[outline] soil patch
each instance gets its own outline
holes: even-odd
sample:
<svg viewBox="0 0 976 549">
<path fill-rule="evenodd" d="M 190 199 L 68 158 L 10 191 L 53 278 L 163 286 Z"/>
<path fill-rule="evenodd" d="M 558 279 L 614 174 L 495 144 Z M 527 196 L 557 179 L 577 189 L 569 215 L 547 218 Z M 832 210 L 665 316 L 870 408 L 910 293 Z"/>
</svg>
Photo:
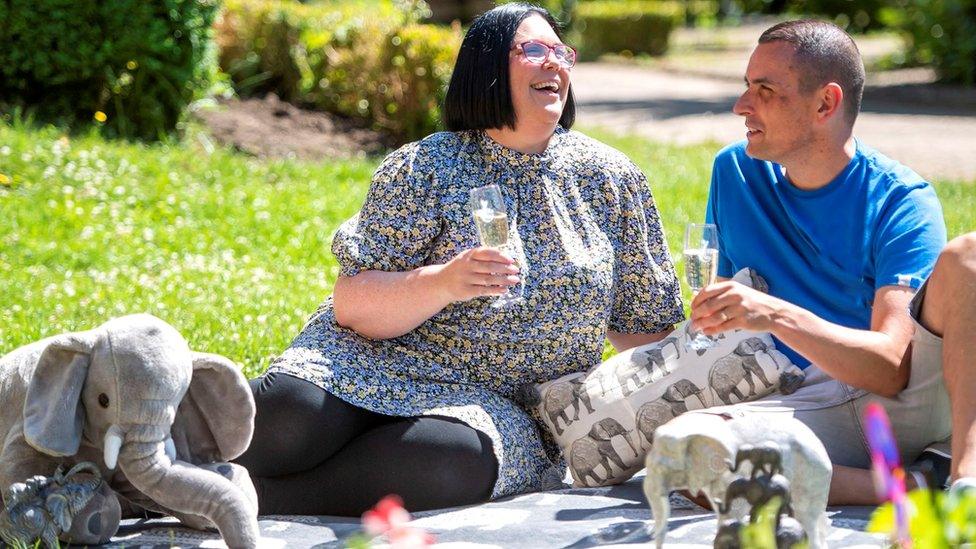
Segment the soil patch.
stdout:
<svg viewBox="0 0 976 549">
<path fill-rule="evenodd" d="M 392 141 L 381 133 L 363 127 L 356 121 L 323 112 L 303 109 L 281 100 L 273 93 L 263 98 L 221 100 L 217 107 L 199 110 L 193 114 L 206 125 L 216 141 L 243 152 L 265 158 L 297 158 L 315 160 L 330 158 L 360 157 L 381 154 L 392 146 Z"/>
</svg>

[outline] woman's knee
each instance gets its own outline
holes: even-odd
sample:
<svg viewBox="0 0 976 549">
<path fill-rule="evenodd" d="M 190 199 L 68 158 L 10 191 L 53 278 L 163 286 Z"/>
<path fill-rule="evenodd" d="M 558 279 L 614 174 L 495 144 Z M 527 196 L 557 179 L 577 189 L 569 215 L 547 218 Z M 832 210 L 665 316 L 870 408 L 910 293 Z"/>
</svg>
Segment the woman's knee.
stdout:
<svg viewBox="0 0 976 549">
<path fill-rule="evenodd" d="M 494 453 L 491 439 L 485 434 L 462 422 L 450 418 L 427 417 L 418 419 L 421 434 L 426 430 L 432 439 L 429 449 L 439 466 L 430 468 L 430 479 L 432 492 L 439 493 L 444 502 L 439 506 L 468 504 L 487 500 L 492 494 L 498 474 L 499 463 Z"/>
</svg>

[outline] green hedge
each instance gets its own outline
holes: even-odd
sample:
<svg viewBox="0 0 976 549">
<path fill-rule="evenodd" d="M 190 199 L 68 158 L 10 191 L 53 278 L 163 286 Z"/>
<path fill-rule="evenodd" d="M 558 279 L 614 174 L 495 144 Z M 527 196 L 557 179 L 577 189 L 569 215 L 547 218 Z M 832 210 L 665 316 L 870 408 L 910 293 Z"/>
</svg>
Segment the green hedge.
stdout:
<svg viewBox="0 0 976 549">
<path fill-rule="evenodd" d="M 231 76 L 240 95 L 253 95 L 274 92 L 284 99 L 330 112 L 362 119 L 375 129 L 387 132 L 402 142 L 419 138 L 439 129 L 440 109 L 460 42 L 460 29 L 416 23 L 422 13 L 402 10 L 388 0 L 372 3 L 302 4 L 294 1 L 228 0 L 216 26 L 221 66 Z"/>
<path fill-rule="evenodd" d="M 581 2 L 577 5 L 573 19 L 575 40 L 582 59 L 594 59 L 606 53 L 661 55 L 666 52 L 671 31 L 680 19 L 683 13 L 679 4 L 657 0 L 607 0 Z"/>
<path fill-rule="evenodd" d="M 40 120 L 79 125 L 98 121 L 107 134 L 153 139 L 174 129 L 185 107 L 199 91 L 206 88 L 214 74 L 213 51 L 210 39 L 212 24 L 218 10 L 217 0 L 118 0 L 111 2 L 92 0 L 5 0 L 0 3 L 0 96 L 8 109 L 17 106 L 29 109 Z"/>
<path fill-rule="evenodd" d="M 893 8 L 885 11 L 887 22 L 904 30 L 909 40 L 909 57 L 912 62 L 933 65 L 942 81 L 970 85 L 976 84 L 976 0 L 895 0 Z"/>
</svg>

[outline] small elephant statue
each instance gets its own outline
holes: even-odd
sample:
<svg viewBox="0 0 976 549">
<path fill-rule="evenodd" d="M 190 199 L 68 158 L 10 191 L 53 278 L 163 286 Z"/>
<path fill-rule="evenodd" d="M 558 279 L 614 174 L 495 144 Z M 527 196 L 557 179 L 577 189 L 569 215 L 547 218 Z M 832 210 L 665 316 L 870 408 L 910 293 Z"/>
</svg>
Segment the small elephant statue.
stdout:
<svg viewBox="0 0 976 549">
<path fill-rule="evenodd" d="M 776 515 L 785 510 L 788 514 L 793 515 L 792 511 L 789 481 L 781 474 L 744 477 L 733 480 L 726 488 L 724 499 L 724 503 L 719 509 L 720 514 L 724 515 L 731 512 L 732 502 L 738 498 L 742 498 L 750 505 L 750 519 L 753 523 L 758 515 L 758 511 L 776 497 L 779 501 L 779 508 Z"/>
<path fill-rule="evenodd" d="M 646 460 L 647 472 L 644 482 L 644 492 L 651 507 L 655 524 L 655 540 L 658 548 L 662 548 L 667 531 L 670 511 L 668 495 L 674 489 L 687 489 L 693 493 L 703 493 L 716 511 L 722 511 L 726 488 L 734 479 L 734 459 L 740 447 L 747 445 L 755 446 L 765 442 L 775 443 L 782 451 L 782 474 L 789 483 L 795 517 L 808 535 L 812 549 L 825 549 L 827 520 L 825 512 L 832 468 L 828 455 L 822 443 L 806 425 L 785 414 L 752 413 L 731 407 L 690 412 L 677 417 L 656 430 L 653 444 Z M 720 522 L 726 518 L 720 513 Z"/>
<path fill-rule="evenodd" d="M 118 512 L 119 507 L 138 512 L 139 508 L 173 515 L 193 528 L 216 526 L 228 547 L 256 547 L 258 540 L 256 493 L 245 468 L 227 462 L 241 454 L 250 443 L 256 406 L 244 376 L 233 362 L 218 355 L 192 352 L 184 338 L 171 326 L 152 315 L 140 314 L 113 319 L 92 330 L 57 335 L 17 349 L 0 358 L 0 442 L 0 488 L 85 461 L 96 464 L 109 489 L 103 497 L 93 498 L 78 514 L 96 518 Z M 107 542 L 118 528 L 117 520 L 77 520 L 62 538 L 75 544 L 99 544 Z"/>
<path fill-rule="evenodd" d="M 775 443 L 769 442 L 764 442 L 758 445 L 744 445 L 740 446 L 737 452 L 733 471 L 737 471 L 744 462 L 748 461 L 751 465 L 751 469 L 750 478 L 755 479 L 758 475 L 763 474 L 771 476 L 782 472 L 782 462 L 781 449 Z"/>
<path fill-rule="evenodd" d="M 720 523 L 713 544 L 713 549 L 741 549 L 741 539 L 742 531 L 745 526 L 742 521 L 735 519 L 730 519 Z"/>
<path fill-rule="evenodd" d="M 11 485 L 4 496 L 5 505 L 0 514 L 0 539 L 12 546 L 29 546 L 40 540 L 48 549 L 54 549 L 60 546 L 58 539 L 61 534 L 68 532 L 75 520 L 108 520 L 116 529 L 120 517 L 118 512 L 93 517 L 80 515 L 92 499 L 102 494 L 104 485 L 99 469 L 91 462 L 81 462 L 65 474 L 60 466 L 52 477 L 34 476 L 24 482 Z"/>
</svg>

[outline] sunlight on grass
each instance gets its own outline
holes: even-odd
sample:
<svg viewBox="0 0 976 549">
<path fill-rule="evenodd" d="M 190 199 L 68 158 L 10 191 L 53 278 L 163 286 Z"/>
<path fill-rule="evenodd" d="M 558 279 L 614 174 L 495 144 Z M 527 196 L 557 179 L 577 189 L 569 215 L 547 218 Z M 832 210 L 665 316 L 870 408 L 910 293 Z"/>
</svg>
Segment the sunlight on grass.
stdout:
<svg viewBox="0 0 976 549">
<path fill-rule="evenodd" d="M 312 164 L 290 161 L 261 161 L 219 150 L 210 156 L 192 147 L 176 145 L 144 146 L 104 141 L 95 137 L 69 139 L 52 130 L 35 131 L 0 126 L 0 169 L 12 182 L 0 190 L 0 319 L 0 352 L 53 333 L 92 327 L 113 316 L 143 311 L 153 313 L 178 327 L 195 349 L 221 353 L 245 364 L 249 374 L 256 373 L 297 334 L 309 314 L 329 293 L 338 268 L 330 252 L 331 236 L 338 224 L 359 207 L 376 160 Z"/>
<path fill-rule="evenodd" d="M 0 355 L 28 342 L 60 332 L 91 328 L 116 315 L 150 311 L 177 327 L 197 350 L 221 353 L 244 365 L 247 375 L 259 374 L 299 331 L 307 317 L 330 292 L 339 268 L 330 252 L 331 236 L 339 224 L 358 210 L 379 159 L 310 162 L 259 160 L 221 149 L 208 154 L 192 135 L 183 142 L 150 146 L 104 140 L 94 136 L 67 137 L 56 130 L 0 125 Z M 712 159 L 718 144 L 689 147 L 670 146 L 583 129 L 623 151 L 646 172 L 665 225 L 672 253 L 677 257 L 685 222 L 703 219 Z M 943 183 L 937 185 L 952 236 L 975 228 L 972 212 L 976 211 L 976 185 Z"/>
</svg>

